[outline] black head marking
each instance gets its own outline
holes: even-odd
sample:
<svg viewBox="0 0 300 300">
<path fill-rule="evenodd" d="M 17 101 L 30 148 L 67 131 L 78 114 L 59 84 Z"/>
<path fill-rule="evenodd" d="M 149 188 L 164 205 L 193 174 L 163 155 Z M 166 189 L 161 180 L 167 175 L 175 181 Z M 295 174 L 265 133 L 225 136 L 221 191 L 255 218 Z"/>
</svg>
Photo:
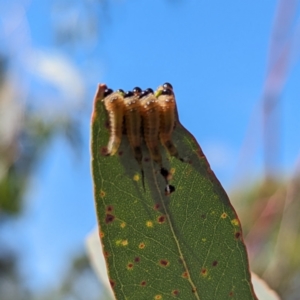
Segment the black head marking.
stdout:
<svg viewBox="0 0 300 300">
<path fill-rule="evenodd" d="M 104 97 L 105 97 L 113 93 L 113 90 L 109 88 L 105 89 L 104 93 Z"/>
<path fill-rule="evenodd" d="M 127 91 L 124 96 L 124 98 L 130 97 L 134 95 L 135 94 L 131 91 Z"/>
<path fill-rule="evenodd" d="M 146 90 L 142 91 L 142 92 L 139 97 L 140 98 L 144 97 L 149 94 L 154 92 L 153 91 L 151 88 L 147 88 Z"/>
<path fill-rule="evenodd" d="M 173 94 L 171 90 L 169 89 L 164 89 L 161 93 L 161 95 L 172 95 Z"/>
<path fill-rule="evenodd" d="M 136 87 L 133 89 L 133 93 L 136 94 L 140 94 L 142 91 L 140 87 Z"/>
<path fill-rule="evenodd" d="M 173 86 L 169 83 L 167 82 L 163 84 L 163 88 L 166 89 L 168 89 L 173 90 Z"/>
</svg>

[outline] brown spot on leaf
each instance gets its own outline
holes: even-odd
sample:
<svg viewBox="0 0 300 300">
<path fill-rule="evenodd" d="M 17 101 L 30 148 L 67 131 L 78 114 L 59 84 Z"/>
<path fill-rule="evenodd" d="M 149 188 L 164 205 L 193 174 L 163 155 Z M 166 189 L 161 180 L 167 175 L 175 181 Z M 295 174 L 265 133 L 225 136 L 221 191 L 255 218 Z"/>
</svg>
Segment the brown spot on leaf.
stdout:
<svg viewBox="0 0 300 300">
<path fill-rule="evenodd" d="M 108 156 L 109 155 L 107 147 L 105 146 L 106 147 L 101 147 L 100 151 L 101 155 L 106 156 Z"/>
<path fill-rule="evenodd" d="M 183 272 L 182 277 L 184 278 L 188 278 L 188 272 Z"/>
<path fill-rule="evenodd" d="M 161 295 L 157 295 L 153 298 L 156 300 L 158 300 L 162 299 L 162 296 Z"/>
<path fill-rule="evenodd" d="M 207 276 L 207 269 L 206 268 L 202 268 L 201 271 L 201 275 L 203 276 Z"/>
<path fill-rule="evenodd" d="M 100 231 L 99 235 L 101 239 L 102 238 L 105 236 L 104 232 Z"/>
<path fill-rule="evenodd" d="M 145 248 L 145 244 L 144 243 L 140 243 L 139 246 L 140 249 L 144 249 Z"/>
<path fill-rule="evenodd" d="M 104 198 L 106 194 L 102 189 L 100 192 L 100 197 L 103 198 Z"/>
<path fill-rule="evenodd" d="M 142 287 L 146 286 L 146 281 L 142 281 L 141 284 L 141 286 L 144 286 Z"/>
<path fill-rule="evenodd" d="M 159 262 L 161 266 L 166 267 L 169 265 L 169 261 L 162 259 L 163 260 L 159 260 L 161 261 Z"/>
<path fill-rule="evenodd" d="M 112 205 L 108 205 L 106 208 L 107 213 L 108 212 L 112 212 L 113 210 L 113 206 Z"/>
<path fill-rule="evenodd" d="M 160 204 L 158 203 L 157 202 L 154 206 L 154 210 L 158 210 L 160 208 Z"/>
<path fill-rule="evenodd" d="M 174 296 L 178 296 L 179 294 L 179 290 L 173 290 L 172 293 Z"/>
<path fill-rule="evenodd" d="M 107 251 L 104 251 L 104 255 L 105 257 L 109 257 L 110 255 L 111 254 Z"/>
<path fill-rule="evenodd" d="M 241 234 L 240 232 L 236 232 L 235 234 L 235 238 L 238 239 L 240 238 Z"/>
<path fill-rule="evenodd" d="M 118 154 L 120 156 L 124 155 L 123 154 L 123 151 L 119 151 Z"/>
<path fill-rule="evenodd" d="M 201 217 L 202 219 L 206 219 L 206 214 L 202 214 Z"/>
<path fill-rule="evenodd" d="M 214 260 L 216 261 L 213 261 L 212 266 L 214 266 L 214 267 L 218 265 L 218 261 Z"/>
<path fill-rule="evenodd" d="M 163 214 L 162 216 L 158 217 L 158 223 L 162 224 L 163 223 L 164 223 L 166 218 Z"/>
<path fill-rule="evenodd" d="M 115 286 L 115 282 L 113 280 L 109 279 L 110 284 L 113 289 Z"/>
<path fill-rule="evenodd" d="M 192 289 L 192 293 L 196 293 L 196 290 L 198 289 L 194 288 Z"/>
<path fill-rule="evenodd" d="M 140 262 L 140 257 L 135 257 L 134 260 L 136 263 Z"/>
<path fill-rule="evenodd" d="M 234 294 L 232 290 L 229 294 L 229 295 L 231 298 Z"/>
<path fill-rule="evenodd" d="M 128 270 L 132 270 L 133 268 L 133 263 L 128 263 L 127 268 Z"/>
<path fill-rule="evenodd" d="M 114 215 L 110 214 L 106 214 L 106 216 L 105 220 L 106 224 L 112 223 L 114 221 L 115 217 Z"/>
<path fill-rule="evenodd" d="M 110 125 L 109 120 L 106 120 L 105 124 L 105 128 L 108 129 L 110 129 Z"/>
</svg>

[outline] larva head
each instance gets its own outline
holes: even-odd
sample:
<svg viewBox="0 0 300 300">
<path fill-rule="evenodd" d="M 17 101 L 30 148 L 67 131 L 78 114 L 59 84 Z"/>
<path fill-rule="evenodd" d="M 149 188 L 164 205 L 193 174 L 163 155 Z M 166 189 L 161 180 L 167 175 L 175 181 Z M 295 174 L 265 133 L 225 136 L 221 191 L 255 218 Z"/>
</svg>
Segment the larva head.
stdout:
<svg viewBox="0 0 300 300">
<path fill-rule="evenodd" d="M 134 95 L 133 91 L 128 91 L 124 94 L 124 98 L 126 98 L 134 96 Z"/>
<path fill-rule="evenodd" d="M 123 109 L 124 105 L 123 96 L 125 93 L 124 91 L 120 89 L 114 92 L 110 89 L 106 89 L 104 93 L 105 97 L 103 100 L 106 109 L 109 113 L 116 110 L 120 111 Z"/>
<path fill-rule="evenodd" d="M 136 88 L 132 91 L 127 91 L 124 95 L 125 112 L 134 110 L 138 108 L 140 104 L 139 103 L 139 98 L 140 92 L 138 91 L 142 89 Z"/>
<path fill-rule="evenodd" d="M 166 88 L 168 89 L 164 89 L 162 86 L 158 88 L 155 93 L 156 98 L 160 97 L 161 95 L 170 96 L 174 96 L 173 90 Z"/>
<path fill-rule="evenodd" d="M 145 97 L 149 95 L 149 94 L 153 94 L 154 93 L 152 89 L 150 88 L 145 89 L 147 90 L 142 91 L 140 95 L 139 96 L 140 99 Z"/>
<path fill-rule="evenodd" d="M 163 89 L 160 93 L 160 95 L 165 95 L 169 96 L 173 95 L 173 91 L 169 89 Z"/>
<path fill-rule="evenodd" d="M 169 91 L 173 92 L 173 86 L 169 83 L 167 82 L 163 84 L 164 85 L 159 86 L 155 92 L 155 96 L 158 97 L 164 89 L 165 90 L 171 90 Z"/>
<path fill-rule="evenodd" d="M 150 110 L 156 109 L 157 105 L 157 99 L 155 98 L 153 90 L 150 88 L 148 88 L 141 93 L 139 97 L 140 103 L 140 108 L 142 112 L 146 112 Z"/>
<path fill-rule="evenodd" d="M 106 97 L 114 92 L 113 91 L 113 90 L 109 88 L 106 88 L 104 92 L 104 97 Z"/>
<path fill-rule="evenodd" d="M 164 89 L 168 89 L 173 91 L 173 86 L 169 83 L 167 82 L 162 85 L 162 86 Z"/>
<path fill-rule="evenodd" d="M 156 96 L 159 107 L 160 107 L 163 109 L 174 109 L 176 104 L 175 103 L 175 99 L 173 91 L 170 89 L 161 89 L 163 90 L 159 90 L 156 92 Z"/>
<path fill-rule="evenodd" d="M 125 93 L 123 89 L 119 89 L 115 91 L 117 92 L 115 93 L 118 93 L 122 96 L 126 95 L 125 94 Z"/>
<path fill-rule="evenodd" d="M 141 88 L 137 87 L 136 86 L 133 90 L 134 95 L 140 95 L 142 92 Z"/>
</svg>

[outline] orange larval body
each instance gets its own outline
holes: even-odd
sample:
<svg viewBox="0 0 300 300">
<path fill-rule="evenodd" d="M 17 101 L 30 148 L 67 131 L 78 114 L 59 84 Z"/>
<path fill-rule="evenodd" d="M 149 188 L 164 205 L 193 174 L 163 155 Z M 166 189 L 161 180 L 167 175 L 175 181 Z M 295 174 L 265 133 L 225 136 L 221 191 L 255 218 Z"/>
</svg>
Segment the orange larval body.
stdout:
<svg viewBox="0 0 300 300">
<path fill-rule="evenodd" d="M 114 92 L 108 95 L 102 100 L 108 113 L 109 118 L 110 130 L 110 136 L 109 141 L 107 147 L 107 155 L 114 155 L 118 150 L 121 142 L 123 126 L 124 108 L 124 102 L 122 93 L 119 91 Z"/>
<path fill-rule="evenodd" d="M 133 92 L 127 92 L 124 96 L 124 105 L 125 123 L 127 136 L 135 157 L 140 164 L 142 159 L 141 140 L 141 132 L 142 120 L 140 110 L 140 100 L 139 102 L 140 89 L 136 88 Z"/>
<path fill-rule="evenodd" d="M 144 134 L 144 138 L 152 159 L 161 166 L 162 164 L 162 159 L 161 154 L 159 150 L 159 141 L 158 139 L 160 123 L 160 115 L 156 97 L 154 95 L 152 90 L 148 89 L 141 94 L 140 103 L 140 109 L 142 117 L 143 126 Z M 149 93 L 144 93 L 147 92 Z"/>
<path fill-rule="evenodd" d="M 171 139 L 172 135 L 175 125 L 175 117 L 176 103 L 174 94 L 172 89 L 166 84 L 158 88 L 156 94 L 160 115 L 160 122 L 159 137 L 161 142 L 165 147 L 171 156 L 178 157 L 178 152 L 176 148 Z"/>
</svg>

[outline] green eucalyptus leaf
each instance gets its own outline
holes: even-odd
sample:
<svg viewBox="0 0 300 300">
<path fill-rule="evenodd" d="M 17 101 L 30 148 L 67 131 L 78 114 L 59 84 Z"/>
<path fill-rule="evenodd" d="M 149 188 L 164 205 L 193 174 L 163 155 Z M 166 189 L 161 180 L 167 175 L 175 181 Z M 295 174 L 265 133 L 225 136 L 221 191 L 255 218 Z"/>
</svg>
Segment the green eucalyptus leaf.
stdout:
<svg viewBox="0 0 300 300">
<path fill-rule="evenodd" d="M 180 123 L 178 119 L 172 137 L 180 156 L 184 161 L 168 156 L 164 148 L 160 148 L 163 158 L 163 165 L 172 175 L 170 182 L 176 189 L 170 196 L 165 195 L 166 182 L 160 171 L 160 167 L 151 160 L 147 148 L 143 146 L 143 167 L 145 178 L 145 190 L 142 183 L 140 166 L 135 159 L 126 136 L 122 136 L 122 142 L 116 156 L 105 156 L 106 148 L 110 134 L 107 121 L 107 115 L 102 100 L 106 85 L 99 85 L 95 98 L 92 119 L 92 135 L 91 139 L 92 155 L 92 169 L 94 184 L 94 191 L 100 236 L 108 270 L 108 274 L 116 299 L 156 299 L 190 299 L 213 300 L 236 299 L 241 300 L 256 299 L 251 283 L 246 249 L 243 241 L 241 225 L 226 193 L 211 169 L 204 154 L 194 138 Z"/>
</svg>

